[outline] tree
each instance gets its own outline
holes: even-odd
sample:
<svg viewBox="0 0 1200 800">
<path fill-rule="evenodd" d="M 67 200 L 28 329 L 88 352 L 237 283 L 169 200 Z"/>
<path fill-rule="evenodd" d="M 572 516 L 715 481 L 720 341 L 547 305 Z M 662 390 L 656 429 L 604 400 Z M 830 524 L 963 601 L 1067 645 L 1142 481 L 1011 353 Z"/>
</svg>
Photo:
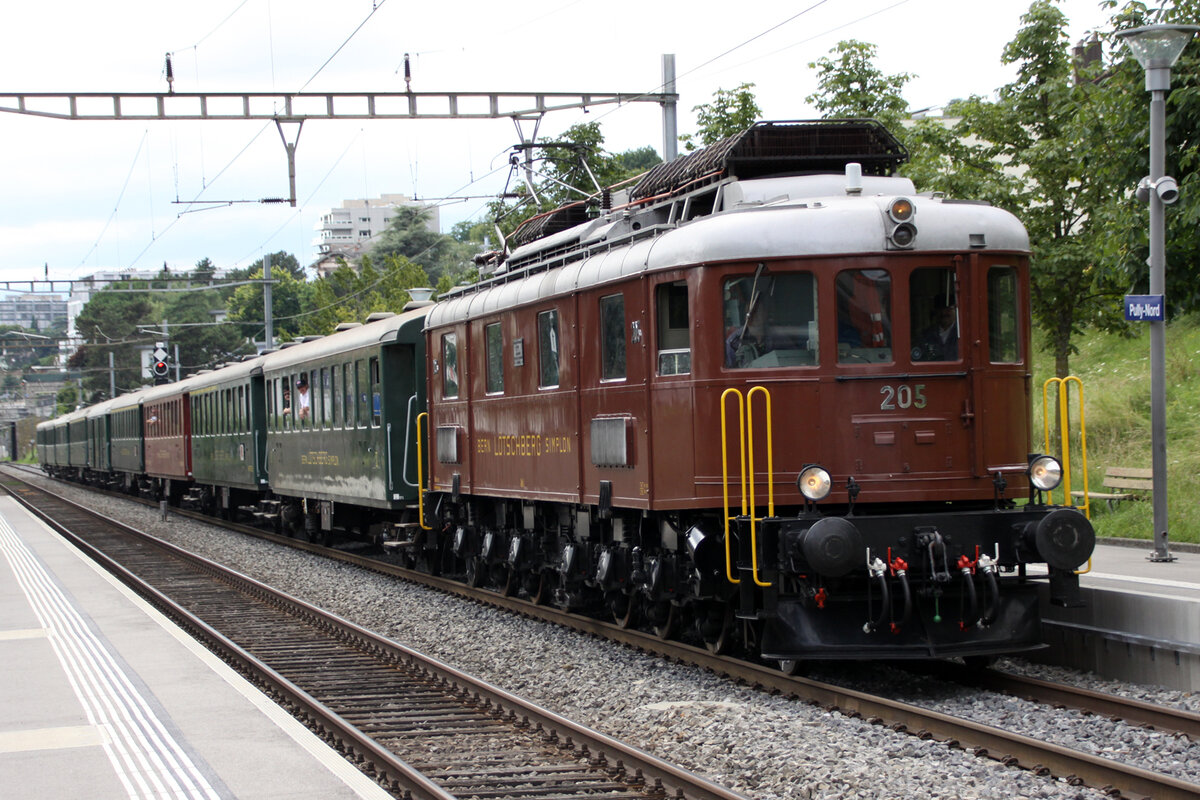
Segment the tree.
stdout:
<svg viewBox="0 0 1200 800">
<path fill-rule="evenodd" d="M 322 335 L 331 333 L 339 322 L 362 322 L 370 313 L 382 311 L 400 312 L 411 299 L 409 289 L 429 286 L 429 277 L 419 265 L 401 256 L 385 256 L 378 269 L 370 256 L 364 256 L 358 271 L 344 265 L 328 277 L 317 280 L 312 286 L 312 304 L 316 310 L 301 321 L 300 329 L 302 334 Z"/>
<path fill-rule="evenodd" d="M 452 238 L 428 228 L 429 210 L 420 207 L 401 205 L 396 207 L 396 212 L 389 225 L 371 251 L 371 255 L 376 261 L 392 257 L 403 257 L 420 265 L 432 276 L 454 271 L 457 264 L 447 262 L 446 256 L 450 255 Z"/>
<path fill-rule="evenodd" d="M 192 291 L 171 295 L 163 314 L 173 329 L 181 332 L 172 334 L 172 342 L 179 344 L 179 360 L 185 372 L 206 367 L 213 367 L 237 355 L 252 352 L 235 326 L 214 321 L 213 311 L 224 308 L 219 292 L 213 291 Z"/>
<path fill-rule="evenodd" d="M 84 390 L 89 394 L 99 391 L 109 392 L 109 353 L 113 354 L 117 391 L 142 385 L 140 345 L 153 343 L 155 335 L 141 332 L 140 327 L 154 325 L 161 320 L 161 303 L 154 300 L 148 292 L 123 289 L 107 288 L 93 295 L 75 319 L 76 330 L 84 343 L 71 358 L 70 365 L 84 370 Z"/>
<path fill-rule="evenodd" d="M 846 40 L 838 43 L 832 51 L 836 58 L 825 56 L 807 65 L 817 73 L 818 92 L 806 97 L 806 102 L 813 104 L 826 118 L 871 118 L 879 121 L 895 133 L 901 133 L 901 122 L 908 118 L 908 103 L 902 97 L 903 88 L 915 75 L 908 73 L 884 75 L 873 63 L 877 55 L 876 45 L 854 40 Z"/>
<path fill-rule="evenodd" d="M 743 83 L 732 90 L 719 89 L 715 92 L 711 103 L 698 105 L 692 108 L 697 114 L 698 130 L 696 134 L 687 134 L 680 136 L 680 140 L 690 152 L 698 147 L 711 145 L 720 140 L 741 132 L 758 121 L 762 113 L 752 91 L 754 83 Z"/>
<path fill-rule="evenodd" d="M 312 308 L 310 285 L 293 275 L 291 270 L 275 272 L 273 258 L 272 271 L 272 300 L 273 334 L 275 343 L 287 341 L 299 335 L 303 309 Z M 260 342 L 265 335 L 264 306 L 262 283 L 263 273 L 261 266 L 248 275 L 246 279 L 258 282 L 237 287 L 227 304 L 229 322 L 237 326 L 238 337 Z"/>
</svg>

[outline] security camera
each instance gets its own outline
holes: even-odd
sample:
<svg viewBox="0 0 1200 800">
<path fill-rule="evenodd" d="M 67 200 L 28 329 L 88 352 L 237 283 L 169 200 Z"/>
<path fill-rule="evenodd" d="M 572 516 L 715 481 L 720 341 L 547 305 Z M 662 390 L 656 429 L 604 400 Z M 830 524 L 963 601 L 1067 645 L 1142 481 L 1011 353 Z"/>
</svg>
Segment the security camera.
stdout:
<svg viewBox="0 0 1200 800">
<path fill-rule="evenodd" d="M 1142 178 L 1136 187 L 1135 196 L 1141 203 L 1148 203 L 1150 198 L 1150 191 L 1154 191 L 1163 203 L 1168 205 L 1176 203 L 1179 197 L 1179 189 L 1176 180 L 1169 176 L 1163 176 L 1154 181 L 1147 177 Z"/>
<path fill-rule="evenodd" d="M 1179 189 L 1176 180 L 1170 176 L 1164 176 L 1156 180 L 1153 184 L 1155 191 L 1163 203 L 1168 205 L 1176 203 L 1179 198 Z"/>
</svg>

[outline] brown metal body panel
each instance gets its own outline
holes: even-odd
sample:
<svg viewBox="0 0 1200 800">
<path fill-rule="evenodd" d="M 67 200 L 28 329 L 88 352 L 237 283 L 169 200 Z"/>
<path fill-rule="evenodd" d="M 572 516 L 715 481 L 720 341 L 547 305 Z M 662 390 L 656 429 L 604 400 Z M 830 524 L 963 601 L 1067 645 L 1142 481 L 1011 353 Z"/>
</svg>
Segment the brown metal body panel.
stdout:
<svg viewBox="0 0 1200 800">
<path fill-rule="evenodd" d="M 863 488 L 858 502 L 918 502 L 992 499 L 994 470 L 1023 471 L 1029 439 L 1027 256 L 1012 253 L 897 253 L 766 261 L 769 274 L 808 272 L 815 277 L 819 340 L 815 365 L 780 368 L 727 368 L 721 294 L 726 277 L 752 276 L 761 261 L 705 264 L 633 276 L 573 294 L 517 307 L 431 331 L 430 353 L 438 352 L 437 336 L 452 330 L 457 334 L 465 377 L 461 398 L 444 401 L 434 386 L 430 440 L 439 426 L 455 426 L 461 433 L 459 464 L 441 464 L 431 455 L 435 490 L 450 490 L 456 472 L 461 493 L 587 504 L 600 503 L 602 481 L 610 481 L 613 506 L 635 509 L 720 508 L 722 504 L 721 395 L 732 387 L 746 395 L 757 385 L 770 391 L 773 421 L 768 449 L 765 405 L 760 394 L 752 401 L 756 508 L 765 509 L 768 499 L 768 452 L 773 458 L 775 504 L 781 508 L 802 503 L 794 478 L 806 464 L 819 463 L 831 472 L 835 485 L 829 503 L 846 503 L 849 476 Z M 839 362 L 835 283 L 840 272 L 885 269 L 892 277 L 890 357 L 869 363 Z M 909 323 L 909 276 L 916 269 L 950 270 L 956 277 L 960 298 L 958 359 L 921 362 L 910 356 L 917 328 Z M 654 297 L 658 285 L 685 280 L 689 290 L 691 368 L 686 374 L 659 375 Z M 986 270 L 998 264 L 1018 270 L 1020 352 L 1015 364 L 989 364 Z M 617 294 L 625 297 L 626 377 L 602 378 L 600 299 Z M 558 309 L 563 331 L 563 366 L 558 388 L 538 389 L 536 314 L 550 308 Z M 591 437 L 595 420 L 622 420 L 627 434 L 627 464 L 597 464 Z M 503 393 L 487 393 L 484 355 L 486 326 L 499 323 L 503 332 L 505 384 Z M 740 449 L 737 404 L 728 403 L 728 468 L 732 508 L 740 508 Z M 523 342 L 524 365 L 514 366 L 514 341 Z"/>
</svg>

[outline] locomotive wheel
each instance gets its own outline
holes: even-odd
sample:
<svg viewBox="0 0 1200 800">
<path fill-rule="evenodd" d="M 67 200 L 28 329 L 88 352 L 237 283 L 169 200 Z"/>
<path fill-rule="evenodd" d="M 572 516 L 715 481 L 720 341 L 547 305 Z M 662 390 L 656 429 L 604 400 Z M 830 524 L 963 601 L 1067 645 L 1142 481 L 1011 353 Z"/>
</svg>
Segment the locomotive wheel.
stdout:
<svg viewBox="0 0 1200 800">
<path fill-rule="evenodd" d="M 637 620 L 636 603 L 633 597 L 621 592 L 610 592 L 606 600 L 614 621 L 620 628 L 625 629 L 631 628 Z"/>
<path fill-rule="evenodd" d="M 798 675 L 802 670 L 802 661 L 798 659 L 780 659 L 778 663 L 780 670 L 785 674 L 791 676 Z"/>
<path fill-rule="evenodd" d="M 710 605 L 701 621 L 701 635 L 705 643 L 706 648 L 712 653 L 718 655 L 725 654 L 731 651 L 736 638 L 735 631 L 733 607 L 728 604 Z"/>
<path fill-rule="evenodd" d="M 470 557 L 466 559 L 465 570 L 465 575 L 466 583 L 473 588 L 477 588 L 482 585 L 486 571 L 486 565 L 481 564 L 478 558 Z"/>
<path fill-rule="evenodd" d="M 663 640 L 673 638 L 678 629 L 679 612 L 678 607 L 668 601 L 661 601 L 654 603 L 650 613 L 654 632 L 657 637 Z"/>
<path fill-rule="evenodd" d="M 536 579 L 537 583 L 533 591 L 529 592 L 531 601 L 539 605 L 547 605 L 553 600 L 556 581 L 554 574 L 546 570 L 542 570 L 537 574 Z"/>
</svg>

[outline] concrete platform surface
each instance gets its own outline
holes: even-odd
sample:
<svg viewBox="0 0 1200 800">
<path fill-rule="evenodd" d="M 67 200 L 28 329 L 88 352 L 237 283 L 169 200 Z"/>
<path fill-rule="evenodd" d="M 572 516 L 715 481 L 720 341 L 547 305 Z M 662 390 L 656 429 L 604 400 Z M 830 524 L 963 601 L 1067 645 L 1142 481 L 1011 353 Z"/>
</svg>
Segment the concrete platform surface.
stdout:
<svg viewBox="0 0 1200 800">
<path fill-rule="evenodd" d="M 0 797 L 105 800 L 112 798 L 237 798 L 241 800 L 336 800 L 358 798 L 380 800 L 391 797 L 259 691 L 12 500 L 0 496 Z"/>
</svg>

